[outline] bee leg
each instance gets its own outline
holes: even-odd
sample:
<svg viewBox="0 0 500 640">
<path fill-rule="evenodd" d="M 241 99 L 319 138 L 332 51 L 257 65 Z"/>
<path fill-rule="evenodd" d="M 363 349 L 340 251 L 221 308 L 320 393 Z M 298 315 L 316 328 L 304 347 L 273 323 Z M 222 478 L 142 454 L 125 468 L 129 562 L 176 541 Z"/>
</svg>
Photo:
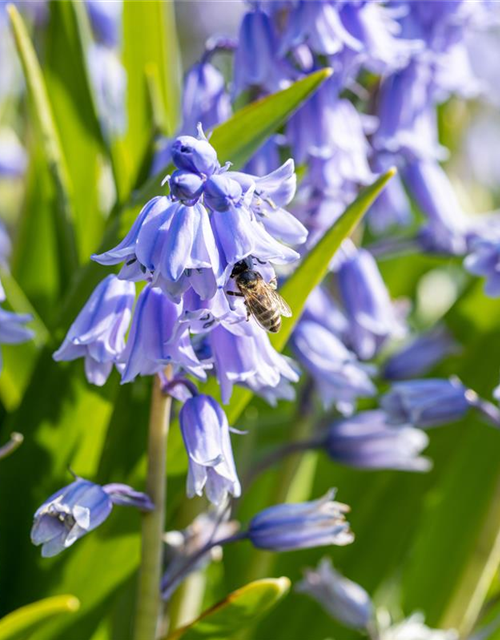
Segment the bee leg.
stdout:
<svg viewBox="0 0 500 640">
<path fill-rule="evenodd" d="M 278 286 L 277 279 L 275 275 L 268 283 L 270 287 L 274 290 L 276 290 Z"/>
<path fill-rule="evenodd" d="M 244 297 L 244 295 L 240 292 L 226 291 L 227 295 L 231 295 L 237 297 Z"/>
</svg>

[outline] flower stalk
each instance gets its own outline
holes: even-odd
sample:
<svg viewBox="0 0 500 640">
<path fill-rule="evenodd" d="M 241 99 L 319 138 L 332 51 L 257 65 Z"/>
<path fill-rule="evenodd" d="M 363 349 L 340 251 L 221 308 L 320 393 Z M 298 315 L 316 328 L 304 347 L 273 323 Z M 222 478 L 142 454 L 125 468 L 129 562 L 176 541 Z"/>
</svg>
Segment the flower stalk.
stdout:
<svg viewBox="0 0 500 640">
<path fill-rule="evenodd" d="M 163 536 L 165 521 L 166 489 L 166 453 L 172 398 L 162 392 L 162 382 L 159 376 L 155 376 L 151 401 L 148 443 L 147 493 L 155 505 L 155 510 L 143 515 L 141 560 L 137 600 L 137 606 L 133 640 L 155 640 L 162 606 L 160 590 Z M 165 377 L 169 378 L 171 373 L 168 367 Z"/>
</svg>

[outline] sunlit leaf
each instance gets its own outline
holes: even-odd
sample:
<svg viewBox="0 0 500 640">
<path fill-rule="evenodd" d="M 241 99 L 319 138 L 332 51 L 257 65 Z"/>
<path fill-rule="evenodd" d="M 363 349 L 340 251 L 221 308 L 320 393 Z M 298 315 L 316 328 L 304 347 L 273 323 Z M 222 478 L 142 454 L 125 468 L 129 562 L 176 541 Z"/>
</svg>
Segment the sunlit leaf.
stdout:
<svg viewBox="0 0 500 640">
<path fill-rule="evenodd" d="M 62 595 L 42 600 L 23 607 L 15 611 L 0 619 L 0 640 L 22 640 L 30 638 L 34 630 L 40 629 L 47 620 L 59 615 L 78 611 L 80 604 L 79 600 L 73 596 L 69 595 Z"/>
<path fill-rule="evenodd" d="M 288 593 L 290 586 L 290 579 L 283 577 L 277 579 L 269 578 L 256 581 L 249 584 L 228 595 L 225 599 L 206 611 L 196 620 L 192 623 L 175 631 L 163 640 L 195 640 L 208 637 L 212 640 L 224 640 L 243 628 L 247 628 L 267 613 Z"/>
</svg>

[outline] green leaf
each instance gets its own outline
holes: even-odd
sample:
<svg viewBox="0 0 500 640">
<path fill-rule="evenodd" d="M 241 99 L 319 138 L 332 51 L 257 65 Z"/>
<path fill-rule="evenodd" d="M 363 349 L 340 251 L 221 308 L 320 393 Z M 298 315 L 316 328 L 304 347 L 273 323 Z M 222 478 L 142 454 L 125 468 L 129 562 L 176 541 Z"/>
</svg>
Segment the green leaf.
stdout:
<svg viewBox="0 0 500 640">
<path fill-rule="evenodd" d="M 4 617 L 0 621 L 0 640 L 17 640 L 28 639 L 34 631 L 39 629 L 44 622 L 53 617 L 66 613 L 73 613 L 79 610 L 80 604 L 79 600 L 73 596 L 69 595 L 61 595 L 42 600 L 18 609 Z"/>
<path fill-rule="evenodd" d="M 128 124 L 127 133 L 123 142 L 123 151 L 125 158 L 125 169 L 129 182 L 129 189 L 134 184 L 148 148 L 152 142 L 155 132 L 152 126 L 151 109 L 146 70 L 157 78 L 164 121 L 163 126 L 171 136 L 177 125 L 180 97 L 180 63 L 175 26 L 174 3 L 152 0 L 147 2 L 125 2 L 123 9 L 124 40 L 123 62 L 127 72 L 127 102 Z"/>
<path fill-rule="evenodd" d="M 293 312 L 293 318 L 282 318 L 282 326 L 280 332 L 271 336 L 271 342 L 276 349 L 282 351 L 292 331 L 302 312 L 310 293 L 321 283 L 328 271 L 329 264 L 342 243 L 352 232 L 391 178 L 396 174 L 396 169 L 392 168 L 381 176 L 370 186 L 362 190 L 358 196 L 312 250 L 306 255 L 300 265 L 284 285 L 281 290 L 281 294 L 289 304 Z"/>
<path fill-rule="evenodd" d="M 255 581 L 231 593 L 223 600 L 206 611 L 195 621 L 173 632 L 164 640 L 197 640 L 203 638 L 218 639 L 225 640 L 240 629 L 244 629 L 268 613 L 288 593 L 290 586 L 290 581 L 286 576 L 276 579 L 270 578 Z"/>
<path fill-rule="evenodd" d="M 89 34 L 85 38 L 85 6 L 81 3 L 70 1 L 49 3 L 50 11 L 44 69 L 46 85 L 61 141 L 62 151 L 66 160 L 71 181 L 75 216 L 75 234 L 77 239 L 80 258 L 85 261 L 101 240 L 105 218 L 99 208 L 98 195 L 99 167 L 99 155 L 104 151 L 107 155 L 107 149 L 100 126 L 87 66 L 86 50 Z"/>
<path fill-rule="evenodd" d="M 42 72 L 34 49 L 27 32 L 24 22 L 15 6 L 11 4 L 8 9 L 12 30 L 26 80 L 27 87 L 39 132 L 41 145 L 44 151 L 55 187 L 57 199 L 56 215 L 54 221 L 57 237 L 57 242 L 60 261 L 61 281 L 66 285 L 78 261 L 76 243 L 73 230 L 74 212 L 72 189 L 66 162 L 62 150 L 60 141 Z"/>
</svg>

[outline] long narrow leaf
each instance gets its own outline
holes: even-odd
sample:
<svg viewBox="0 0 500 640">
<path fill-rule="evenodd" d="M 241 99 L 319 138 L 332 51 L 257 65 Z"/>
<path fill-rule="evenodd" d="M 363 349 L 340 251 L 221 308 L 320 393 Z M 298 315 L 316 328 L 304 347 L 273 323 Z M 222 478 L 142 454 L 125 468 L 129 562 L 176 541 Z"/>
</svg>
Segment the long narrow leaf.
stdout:
<svg viewBox="0 0 500 640">
<path fill-rule="evenodd" d="M 35 117 L 39 127 L 43 147 L 54 182 L 56 189 L 58 206 L 57 207 L 56 227 L 58 240 L 58 247 L 61 263 L 61 278 L 63 282 L 68 282 L 74 269 L 78 263 L 77 252 L 73 226 L 74 216 L 71 185 L 66 163 L 62 150 L 58 132 L 56 127 L 47 91 L 39 63 L 22 18 L 16 8 L 12 5 L 7 6 L 16 45 L 21 61 Z"/>
<path fill-rule="evenodd" d="M 67 613 L 74 613 L 79 609 L 80 603 L 78 599 L 70 595 L 62 595 L 45 599 L 23 607 L 9 614 L 0 620 L 0 640 L 21 640 L 29 638 L 33 632 L 41 627 L 45 621 L 55 616 Z"/>
</svg>

